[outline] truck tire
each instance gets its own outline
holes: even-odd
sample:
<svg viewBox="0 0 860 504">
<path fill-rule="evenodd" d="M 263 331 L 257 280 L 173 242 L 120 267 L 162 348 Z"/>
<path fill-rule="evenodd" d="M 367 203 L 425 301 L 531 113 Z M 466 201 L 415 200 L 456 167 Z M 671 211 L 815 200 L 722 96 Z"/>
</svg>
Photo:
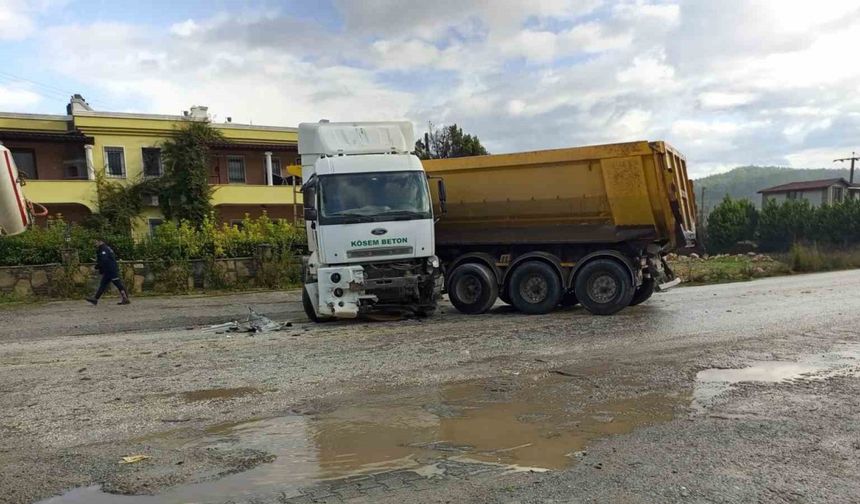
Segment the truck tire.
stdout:
<svg viewBox="0 0 860 504">
<path fill-rule="evenodd" d="M 562 287 L 561 280 L 556 272 L 552 267 L 541 261 L 528 261 L 517 266 L 512 274 L 508 283 L 508 295 L 511 300 L 511 304 L 520 311 L 527 314 L 544 314 L 553 310 L 560 302 L 562 295 Z"/>
<path fill-rule="evenodd" d="M 652 278 L 646 278 L 638 288 L 637 287 L 631 301 L 630 306 L 634 306 L 642 303 L 650 298 L 654 292 L 655 288 L 655 280 Z"/>
<path fill-rule="evenodd" d="M 493 306 L 498 296 L 498 283 L 489 268 L 482 264 L 468 263 L 457 266 L 449 277 L 447 289 L 450 301 L 458 311 L 467 314 L 480 314 L 485 312 Z"/>
<path fill-rule="evenodd" d="M 630 305 L 634 292 L 629 271 L 616 261 L 609 259 L 596 259 L 584 265 L 575 278 L 575 294 L 580 303 L 590 312 L 597 315 L 611 315 Z"/>
<path fill-rule="evenodd" d="M 309 320 L 316 323 L 320 323 L 323 319 L 320 318 L 316 313 L 309 295 L 304 287 L 302 287 L 302 303 L 304 311 Z"/>
</svg>

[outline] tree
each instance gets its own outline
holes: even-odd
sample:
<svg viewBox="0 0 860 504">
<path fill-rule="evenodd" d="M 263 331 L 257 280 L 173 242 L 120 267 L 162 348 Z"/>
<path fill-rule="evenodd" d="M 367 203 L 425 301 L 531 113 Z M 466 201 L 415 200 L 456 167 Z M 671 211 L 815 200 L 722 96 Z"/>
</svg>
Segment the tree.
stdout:
<svg viewBox="0 0 860 504">
<path fill-rule="evenodd" d="M 451 158 L 482 155 L 488 155 L 487 150 L 482 146 L 478 137 L 463 133 L 463 129 L 454 124 L 437 129 L 433 124 L 429 122 L 427 131 L 422 139 L 418 140 L 415 145 L 416 155 L 421 159 L 432 159 Z"/>
<path fill-rule="evenodd" d="M 786 251 L 795 243 L 810 239 L 814 230 L 816 215 L 816 209 L 811 206 L 807 199 L 795 199 L 787 200 L 780 204 L 771 198 L 763 207 L 759 217 L 759 233 L 762 249 L 769 251 Z"/>
<path fill-rule="evenodd" d="M 709 246 L 716 252 L 723 252 L 729 250 L 737 243 L 741 241 L 750 241 L 754 239 L 758 220 L 758 213 L 752 202 L 746 199 L 734 200 L 727 195 L 720 204 L 715 207 L 709 215 L 707 225 Z"/>
<path fill-rule="evenodd" d="M 162 156 L 165 172 L 159 180 L 159 205 L 164 216 L 168 219 L 183 218 L 199 228 L 212 211 L 211 197 L 213 190 L 209 183 L 209 173 L 211 162 L 210 145 L 215 142 L 224 142 L 223 133 L 213 128 L 208 122 L 191 121 L 178 131 L 175 136 L 162 144 Z"/>
</svg>

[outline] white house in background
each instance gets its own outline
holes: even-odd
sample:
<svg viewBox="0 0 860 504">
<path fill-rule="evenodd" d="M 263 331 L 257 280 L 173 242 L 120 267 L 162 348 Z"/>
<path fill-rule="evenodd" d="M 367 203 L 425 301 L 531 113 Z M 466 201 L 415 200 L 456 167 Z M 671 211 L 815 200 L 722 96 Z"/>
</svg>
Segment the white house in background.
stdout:
<svg viewBox="0 0 860 504">
<path fill-rule="evenodd" d="M 845 199 L 856 195 L 856 191 L 860 187 L 852 186 L 843 178 L 833 178 L 829 179 L 796 182 L 780 185 L 757 191 L 762 195 L 762 207 L 770 200 L 780 203 L 786 200 L 799 199 L 807 199 L 811 205 L 816 207 L 825 204 L 831 205 L 840 202 Z"/>
</svg>

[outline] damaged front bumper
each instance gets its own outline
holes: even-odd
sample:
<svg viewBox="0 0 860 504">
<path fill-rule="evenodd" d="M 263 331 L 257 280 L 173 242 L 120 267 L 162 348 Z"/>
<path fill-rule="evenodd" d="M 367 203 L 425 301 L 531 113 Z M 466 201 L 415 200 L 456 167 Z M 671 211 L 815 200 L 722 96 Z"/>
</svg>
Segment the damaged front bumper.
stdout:
<svg viewBox="0 0 860 504">
<path fill-rule="evenodd" d="M 401 308 L 419 311 L 434 307 L 441 295 L 442 279 L 441 272 L 438 267 L 438 260 L 434 263 L 428 259 L 428 265 L 417 271 L 406 272 L 401 276 L 376 276 L 369 278 L 368 273 L 363 266 L 357 265 L 319 268 L 317 272 L 318 286 L 318 314 L 323 317 L 354 318 L 378 308 Z"/>
</svg>

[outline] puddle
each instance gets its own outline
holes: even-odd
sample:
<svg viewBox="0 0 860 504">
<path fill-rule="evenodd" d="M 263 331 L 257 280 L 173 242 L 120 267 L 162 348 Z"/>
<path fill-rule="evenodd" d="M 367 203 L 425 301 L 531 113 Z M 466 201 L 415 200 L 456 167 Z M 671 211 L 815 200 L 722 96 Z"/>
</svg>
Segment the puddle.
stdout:
<svg viewBox="0 0 860 504">
<path fill-rule="evenodd" d="M 261 394 L 263 391 L 253 387 L 239 387 L 237 388 L 221 388 L 194 390 L 175 394 L 181 397 L 187 402 L 194 402 L 212 400 L 223 400 L 241 397 L 249 395 L 254 395 Z"/>
<path fill-rule="evenodd" d="M 581 378 L 549 374 L 508 379 L 466 382 L 399 395 L 370 395 L 362 403 L 343 406 L 333 411 L 312 416 L 287 416 L 211 426 L 199 437 L 188 439 L 188 431 L 176 431 L 174 440 L 168 434 L 156 440 L 170 448 L 202 447 L 208 450 L 257 449 L 277 456 L 272 462 L 213 481 L 172 487 L 155 496 L 121 496 L 102 493 L 95 487 L 77 489 L 42 503 L 66 504 L 75 502 L 131 504 L 199 502 L 221 502 L 227 499 L 246 499 L 278 492 L 290 493 L 325 480 L 404 469 L 432 475 L 441 473 L 440 461 L 448 458 L 466 462 L 479 462 L 512 468 L 561 469 L 577 462 L 573 453 L 584 449 L 594 439 L 631 432 L 637 427 L 671 420 L 676 406 L 689 403 L 687 397 L 650 394 L 595 403 L 594 393 Z"/>
<path fill-rule="evenodd" d="M 860 344 L 839 346 L 827 353 L 805 356 L 796 361 L 757 361 L 744 368 L 730 369 L 711 368 L 701 371 L 697 374 L 693 397 L 693 407 L 701 411 L 718 396 L 727 391 L 736 383 L 747 382 L 778 383 L 799 379 L 808 380 L 823 379 L 839 375 L 860 375 Z"/>
</svg>

